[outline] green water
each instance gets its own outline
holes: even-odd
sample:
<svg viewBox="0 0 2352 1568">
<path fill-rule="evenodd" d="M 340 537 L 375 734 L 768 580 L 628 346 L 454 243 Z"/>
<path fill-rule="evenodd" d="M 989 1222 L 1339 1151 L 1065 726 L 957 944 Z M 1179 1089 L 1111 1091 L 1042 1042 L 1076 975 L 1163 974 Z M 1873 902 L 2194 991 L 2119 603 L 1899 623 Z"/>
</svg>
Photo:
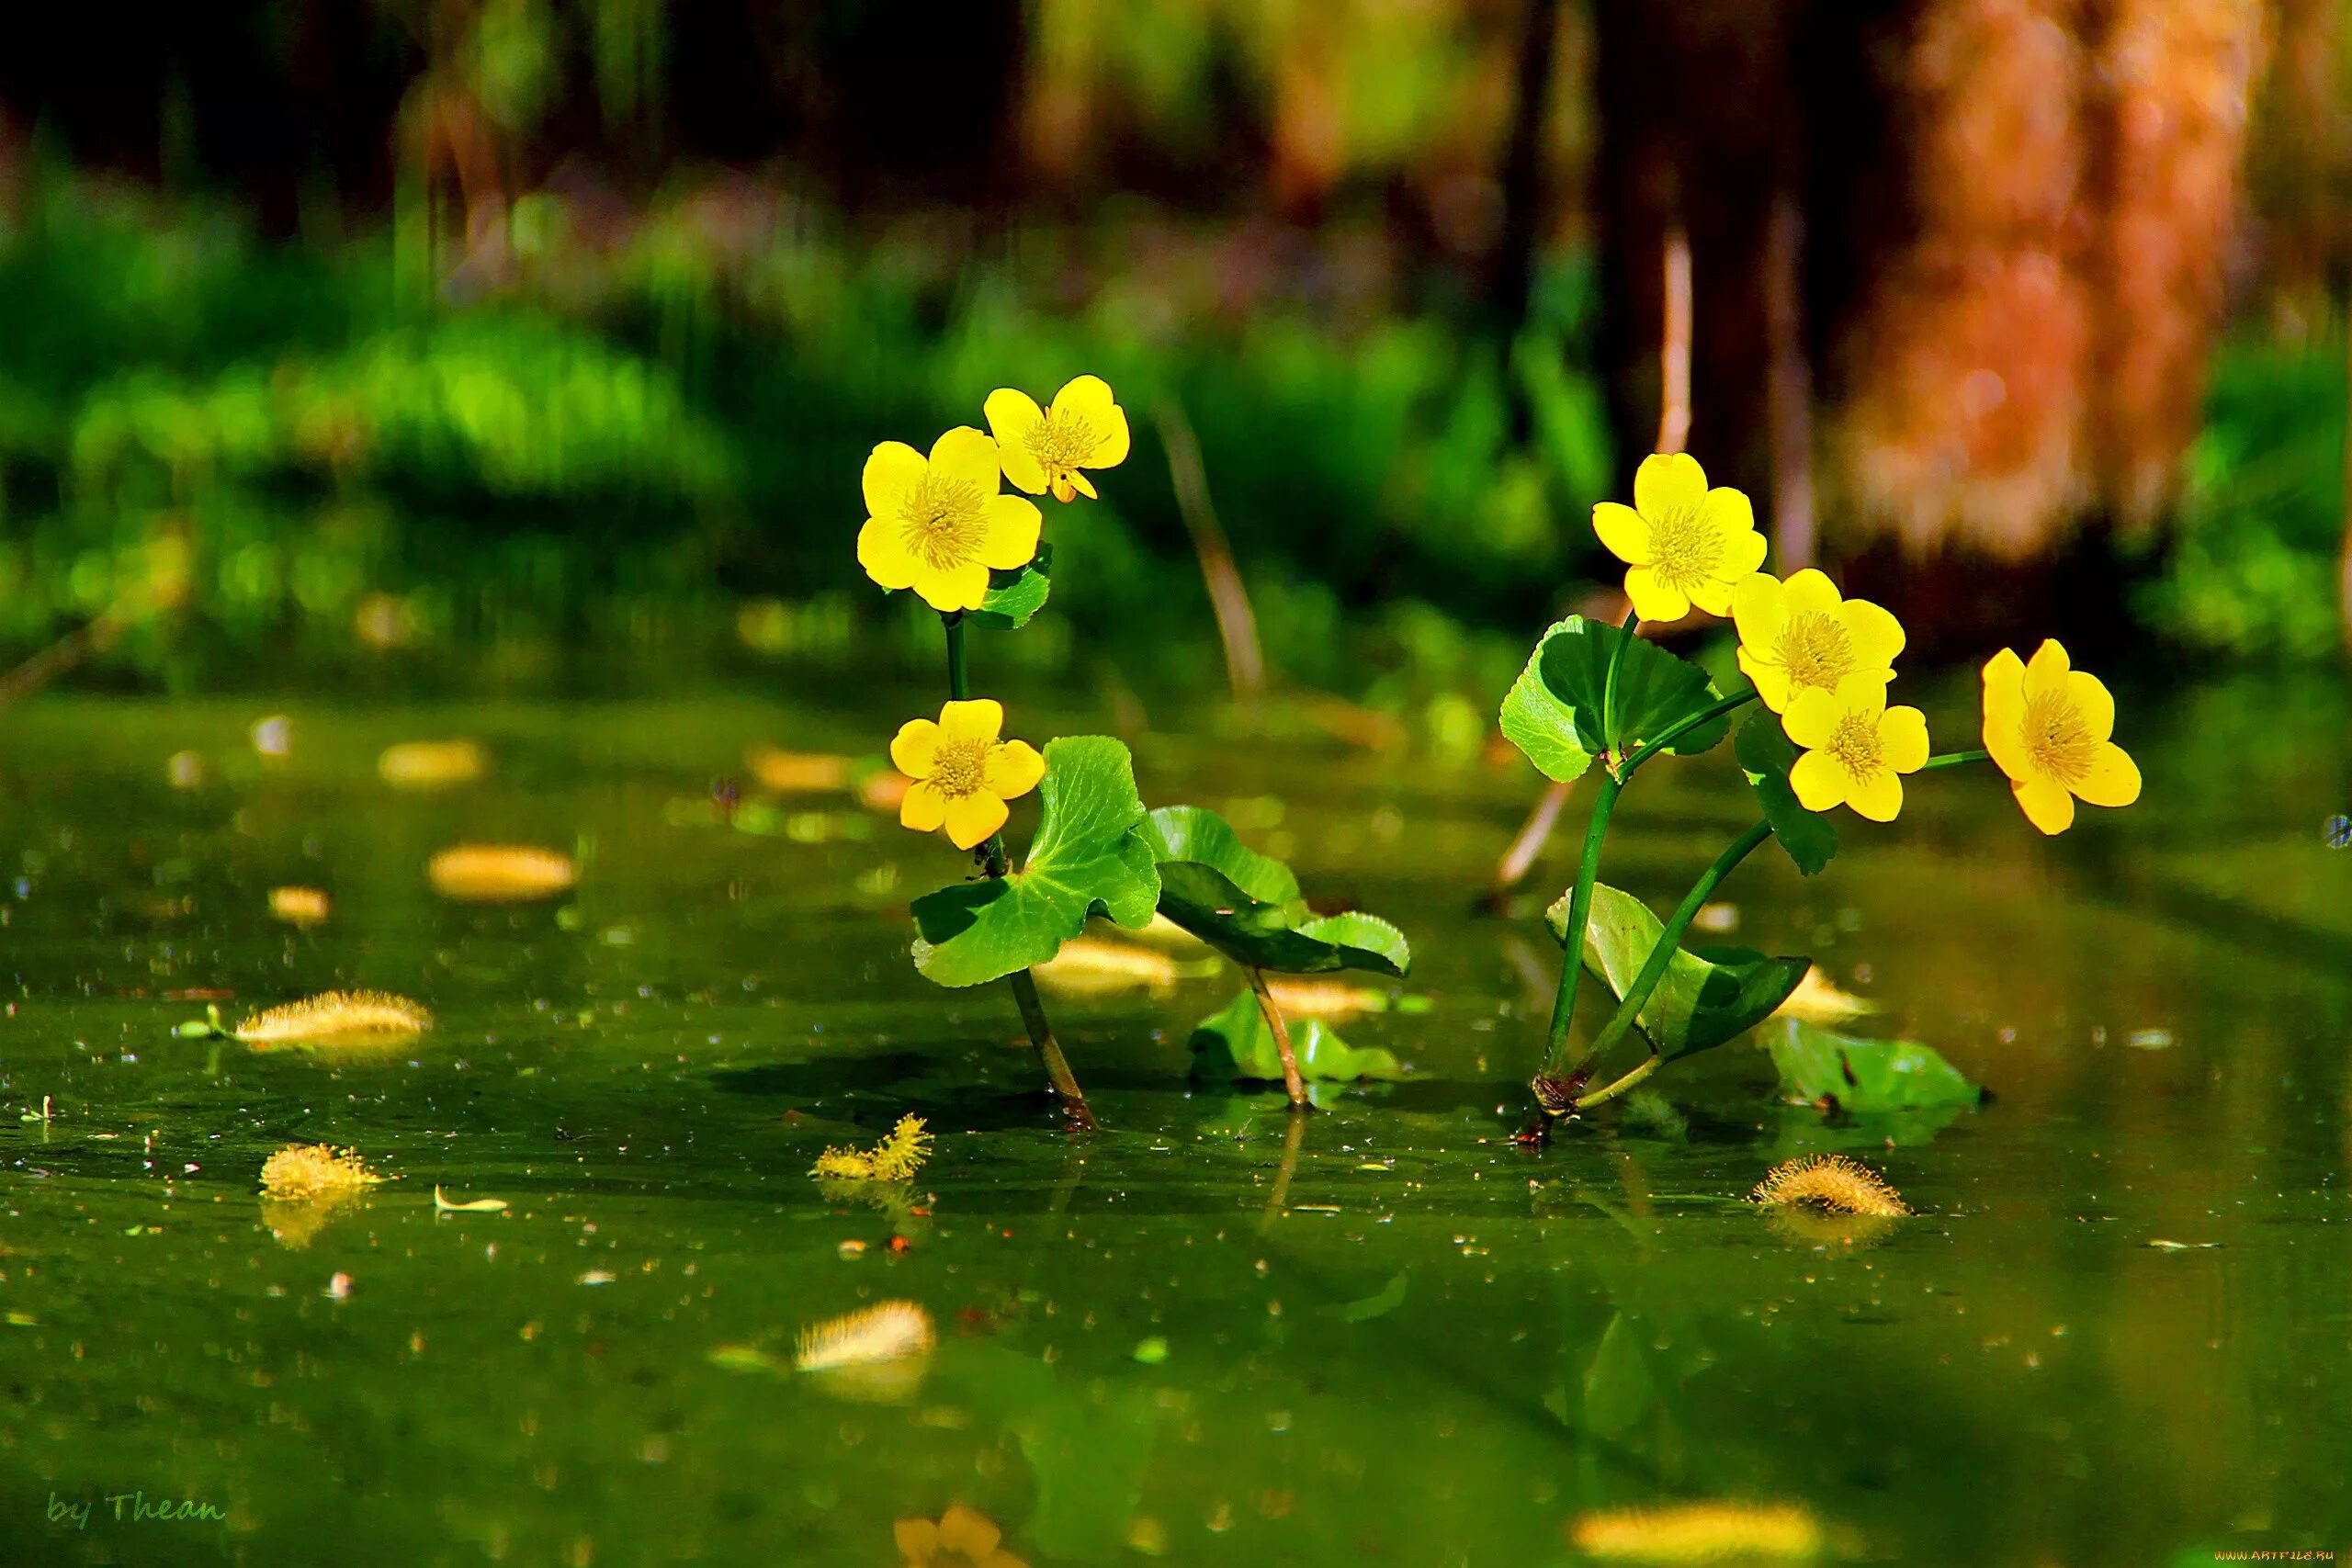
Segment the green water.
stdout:
<svg viewBox="0 0 2352 1568">
<path fill-rule="evenodd" d="M 1800 1502 L 1847 1556 L 1928 1564 L 2210 1562 L 2214 1548 L 2352 1546 L 2352 1247 L 2344 1177 L 2352 1148 L 2352 855 L 2323 847 L 2322 819 L 2352 805 L 2344 691 L 2246 687 L 2126 700 L 2148 802 L 2043 841 L 1983 774 L 1923 780 L 1896 829 L 1845 828 L 1846 856 L 1809 883 L 1768 850 L 1727 887 L 1744 942 L 1807 953 L 1998 1096 L 1945 1125 L 1838 1126 L 1770 1102 L 1769 1064 L 1745 1043 L 1661 1075 L 1680 1133 L 1595 1119 L 1538 1155 L 1508 1145 L 1554 962 L 1535 919 L 1475 915 L 1469 896 L 1528 803 L 1524 772 L 1342 753 L 1332 744 L 1136 738 L 1147 797 L 1227 807 L 1325 898 L 1388 913 L 1411 934 L 1425 1010 L 1351 1021 L 1351 1040 L 1396 1051 L 1412 1075 L 1293 1122 L 1279 1100 L 1187 1084 L 1185 1032 L 1234 986 L 1052 1001 L 1104 1132 L 1057 1131 L 1002 991 L 938 993 L 910 971 L 905 897 L 960 874 L 946 845 L 825 798 L 722 827 L 707 803 L 751 742 L 856 749 L 871 723 L 747 703 L 288 711 L 291 750 L 267 761 L 246 738 L 269 704 L 42 702 L 0 720 L 3 1223 L 0 1226 L 0 1562 L 894 1564 L 893 1523 L 964 1503 L 995 1519 L 1024 1562 L 1483 1564 L 1567 1562 L 1569 1524 L 1587 1510 L 1681 1498 Z M 172 1036 L 217 991 L 229 1014 L 343 984 L 406 992 L 439 1012 L 440 1029 L 384 1059 L 345 1060 Z M 893 1298 L 925 1307 L 941 1342 L 911 1399 L 875 1404 L 813 1379 L 713 1362 L 730 1345 L 789 1358 L 799 1327 Z M 1714 758 L 1651 769 L 1612 836 L 1608 875 L 1662 903 L 1743 818 Z M 1788 1235 L 1737 1200 L 1777 1158 L 1820 1147 L 1866 1156 L 1922 1213 L 1860 1245 Z M 550 905 L 470 908 L 435 897 L 424 863 L 458 839 L 541 842 L 580 856 L 577 896 Z M 289 1141 L 349 1144 L 392 1179 L 308 1235 L 264 1215 L 259 1166 Z M 940 1134 L 910 1213 L 828 1198 L 804 1172 L 823 1145 L 873 1137 L 910 1111 Z M 393 792 L 374 773 L 388 742 L 476 737 L 495 759 L 484 782 L 435 795 Z M 326 888 L 333 919 L 306 932 L 270 919 L 269 887 Z M 130 1518 L 130 1493 L 215 1508 L 220 1520 Z M 435 1185 L 507 1212 L 436 1214 Z M 199 756 L 201 785 L 173 788 L 166 758 Z"/>
</svg>

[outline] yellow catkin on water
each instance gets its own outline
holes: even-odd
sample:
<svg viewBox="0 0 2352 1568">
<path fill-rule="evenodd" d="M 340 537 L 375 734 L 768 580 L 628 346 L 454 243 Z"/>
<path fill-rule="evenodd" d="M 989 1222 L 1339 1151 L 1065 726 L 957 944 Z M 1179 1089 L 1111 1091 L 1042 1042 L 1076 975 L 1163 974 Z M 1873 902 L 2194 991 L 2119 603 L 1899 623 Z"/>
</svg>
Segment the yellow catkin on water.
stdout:
<svg viewBox="0 0 2352 1568">
<path fill-rule="evenodd" d="M 329 895 L 322 889 L 305 886 L 285 886 L 269 889 L 268 905 L 271 915 L 278 920 L 300 927 L 309 927 L 323 923 L 331 917 L 332 904 Z"/>
<path fill-rule="evenodd" d="M 930 1314 L 918 1303 L 902 1300 L 884 1302 L 865 1309 L 802 1329 L 797 1340 L 794 1366 L 802 1372 L 818 1372 L 925 1356 L 935 1347 L 935 1334 Z"/>
<path fill-rule="evenodd" d="M 264 1165 L 261 1174 L 262 1190 L 272 1199 L 310 1201 L 355 1196 L 383 1179 L 369 1170 L 356 1151 L 322 1145 L 293 1145 L 275 1152 Z"/>
<path fill-rule="evenodd" d="M 1773 1208 L 1798 1207 L 1828 1213 L 1886 1217 L 1905 1216 L 1912 1213 L 1895 1190 L 1875 1172 L 1843 1155 L 1808 1156 L 1776 1166 L 1750 1194 L 1751 1201 Z"/>
<path fill-rule="evenodd" d="M 272 1008 L 248 1017 L 232 1032 L 237 1039 L 251 1044 L 263 1045 L 352 1037 L 407 1035 L 429 1030 L 435 1021 L 430 1011 L 416 1002 L 388 993 L 366 991 L 330 991 L 296 1002 Z"/>
<path fill-rule="evenodd" d="M 533 846 L 460 844 L 435 853 L 427 866 L 428 878 L 435 891 L 445 897 L 462 902 L 498 902 L 525 901 L 557 897 L 570 890 L 576 882 L 576 868 L 571 858 L 558 852 Z"/>
<path fill-rule="evenodd" d="M 911 1179 L 928 1156 L 933 1140 L 922 1118 L 909 1114 L 901 1118 L 888 1135 L 868 1151 L 847 1147 L 826 1147 L 809 1173 L 820 1179 L 901 1181 Z"/>
<path fill-rule="evenodd" d="M 429 790 L 451 787 L 478 780 L 488 771 L 488 755 L 481 744 L 469 739 L 405 741 L 390 746 L 380 754 L 378 764 L 379 776 L 392 787 L 412 790 Z"/>
<path fill-rule="evenodd" d="M 1666 1565 L 1810 1562 L 1822 1555 L 1827 1541 L 1819 1521 L 1801 1505 L 1708 1501 L 1598 1512 L 1579 1517 L 1570 1531 L 1570 1542 L 1581 1554 L 1602 1562 Z"/>
</svg>

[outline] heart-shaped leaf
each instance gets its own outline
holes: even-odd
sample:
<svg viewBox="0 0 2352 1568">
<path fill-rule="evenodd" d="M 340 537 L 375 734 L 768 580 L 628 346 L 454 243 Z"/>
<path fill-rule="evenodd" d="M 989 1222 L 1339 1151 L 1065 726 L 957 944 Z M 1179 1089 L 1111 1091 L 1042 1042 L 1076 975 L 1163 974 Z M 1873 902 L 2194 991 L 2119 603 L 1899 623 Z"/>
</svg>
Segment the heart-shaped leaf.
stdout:
<svg viewBox="0 0 2352 1568">
<path fill-rule="evenodd" d="M 1758 798 L 1775 838 L 1804 875 L 1820 872 L 1834 856 L 1838 846 L 1835 827 L 1826 817 L 1805 809 L 1797 800 L 1789 783 L 1789 773 L 1801 753 L 1786 735 L 1779 715 L 1759 707 L 1742 724 L 1735 739 L 1735 755 Z"/>
<path fill-rule="evenodd" d="M 1161 891 L 1126 746 L 1114 738 L 1087 736 L 1057 739 L 1044 747 L 1043 817 L 1024 866 L 1006 876 L 950 886 L 915 900 L 912 907 L 921 936 L 914 948 L 915 964 L 926 977 L 947 987 L 977 985 L 1044 963 L 1081 932 L 1088 914 L 1100 912 L 1131 930 L 1148 925 Z"/>
<path fill-rule="evenodd" d="M 1636 1013 L 1636 1023 L 1663 1057 L 1673 1061 L 1722 1044 L 1767 1018 L 1796 987 L 1811 965 L 1809 958 L 1770 957 L 1744 948 L 1710 948 L 1694 951 L 1677 949 L 1655 990 Z M 1622 998 L 1662 936 L 1663 925 L 1639 899 L 1606 885 L 1595 884 L 1583 955 L 1585 966 Z M 1568 898 L 1565 896 L 1546 912 L 1554 936 L 1565 944 Z"/>
<path fill-rule="evenodd" d="M 1159 908 L 1168 918 L 1245 966 L 1289 974 L 1359 969 L 1402 976 L 1409 966 L 1410 952 L 1404 937 L 1388 922 L 1360 911 L 1315 918 L 1300 893 L 1295 876 L 1284 863 L 1249 849 L 1222 818 L 1206 808 L 1179 806 L 1152 811 L 1144 830 L 1159 865 Z"/>
<path fill-rule="evenodd" d="M 1284 1078 L 1278 1048 L 1254 993 L 1245 990 L 1224 1009 L 1197 1024 L 1190 1039 L 1196 1076 L 1213 1079 L 1280 1082 Z M 1351 1047 L 1323 1020 L 1288 1020 L 1288 1027 L 1302 1077 L 1310 1080 L 1340 1082 L 1365 1079 L 1395 1080 L 1404 1076 L 1398 1060 L 1385 1049 Z"/>
<path fill-rule="evenodd" d="M 1498 720 L 1503 732 L 1547 777 L 1562 783 L 1576 779 L 1610 743 L 1605 715 L 1611 660 L 1622 644 L 1615 682 L 1616 731 L 1628 750 L 1713 705 L 1720 697 L 1701 667 L 1622 628 L 1572 615 L 1549 627 L 1504 701 Z M 1701 724 L 1679 738 L 1667 749 L 1678 754 L 1697 754 L 1716 745 L 1728 730 L 1727 716 Z"/>
<path fill-rule="evenodd" d="M 1033 560 L 1013 571 L 992 571 L 989 590 L 979 608 L 967 613 L 967 619 L 973 625 L 993 630 L 1016 629 L 1023 626 L 1047 603 L 1054 547 L 1041 543 Z"/>
<path fill-rule="evenodd" d="M 1780 1094 L 1790 1101 L 1833 1105 L 1857 1114 L 1957 1106 L 1969 1108 L 1981 1102 L 1984 1093 L 1931 1047 L 1916 1042 L 1870 1040 L 1849 1036 L 1791 1018 L 1781 1020 L 1765 1039 L 1781 1077 Z"/>
</svg>

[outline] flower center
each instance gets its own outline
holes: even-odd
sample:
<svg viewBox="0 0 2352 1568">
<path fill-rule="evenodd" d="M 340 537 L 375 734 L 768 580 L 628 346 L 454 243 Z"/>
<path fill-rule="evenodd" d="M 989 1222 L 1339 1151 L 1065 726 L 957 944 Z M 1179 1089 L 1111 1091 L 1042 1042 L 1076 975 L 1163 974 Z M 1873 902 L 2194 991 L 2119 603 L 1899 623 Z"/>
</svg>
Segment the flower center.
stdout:
<svg viewBox="0 0 2352 1568">
<path fill-rule="evenodd" d="M 1660 581 L 1686 593 L 1691 586 L 1704 583 L 1712 577 L 1724 554 L 1724 539 L 1720 532 L 1704 525 L 1697 507 L 1677 507 L 1652 520 L 1650 527 L 1651 570 Z"/>
<path fill-rule="evenodd" d="M 939 793 L 954 799 L 982 792 L 984 769 L 991 742 L 978 739 L 942 739 L 936 749 L 928 782 Z"/>
<path fill-rule="evenodd" d="M 1073 472 L 1098 444 L 1090 422 L 1081 416 L 1068 412 L 1048 414 L 1027 434 L 1025 445 L 1049 477 Z"/>
<path fill-rule="evenodd" d="M 1842 622 L 1830 615 L 1815 612 L 1792 615 L 1784 626 L 1775 650 L 1792 689 L 1814 687 L 1834 692 L 1840 679 L 1854 669 L 1856 660 L 1850 635 Z"/>
<path fill-rule="evenodd" d="M 2044 693 L 2029 698 L 2020 735 L 2030 762 L 2042 774 L 2070 785 L 2088 774 L 2099 744 L 2079 707 L 2063 693 Z"/>
<path fill-rule="evenodd" d="M 987 531 L 980 490 L 969 480 L 944 479 L 927 473 L 908 493 L 900 510 L 904 544 L 909 552 L 935 571 L 961 566 L 976 558 L 986 538 Z"/>
<path fill-rule="evenodd" d="M 1858 784 L 1865 782 L 1883 769 L 1878 716 L 1865 712 L 1850 712 L 1841 716 L 1825 749 Z"/>
</svg>

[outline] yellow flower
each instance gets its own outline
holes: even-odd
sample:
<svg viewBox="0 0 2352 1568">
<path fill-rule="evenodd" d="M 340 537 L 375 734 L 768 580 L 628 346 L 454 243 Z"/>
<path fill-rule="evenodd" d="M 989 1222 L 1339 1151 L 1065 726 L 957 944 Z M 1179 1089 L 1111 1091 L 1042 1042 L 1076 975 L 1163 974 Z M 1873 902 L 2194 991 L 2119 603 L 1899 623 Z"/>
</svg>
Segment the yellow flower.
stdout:
<svg viewBox="0 0 2352 1568">
<path fill-rule="evenodd" d="M 1702 466 L 1685 453 L 1645 457 L 1635 476 L 1634 507 L 1604 501 L 1594 507 L 1594 525 L 1602 544 L 1632 568 L 1625 577 L 1625 591 L 1642 620 L 1666 622 L 1682 618 L 1693 604 L 1717 617 L 1731 615 L 1733 590 L 1759 568 L 1766 553 L 1766 541 L 1755 530 L 1752 506 L 1744 492 L 1728 487 L 1708 488 Z"/>
<path fill-rule="evenodd" d="M 892 762 L 913 781 L 900 805 L 901 825 L 923 832 L 944 828 L 959 849 L 974 849 L 1002 827 L 1009 815 L 1005 801 L 1028 793 L 1041 781 L 1046 767 L 1039 752 L 1023 740 L 999 741 L 1003 717 L 1002 706 L 992 699 L 946 702 L 937 721 L 920 718 L 905 723 L 890 744 Z"/>
<path fill-rule="evenodd" d="M 1001 1548 L 1002 1532 L 989 1517 L 959 1503 L 949 1506 L 937 1522 L 922 1518 L 900 1519 L 894 1526 L 894 1539 L 909 1568 L 945 1568 L 949 1564 L 969 1564 L 973 1568 L 1024 1568 L 1022 1560 Z"/>
<path fill-rule="evenodd" d="M 1887 822 L 1897 817 L 1904 800 L 1899 774 L 1918 771 L 1928 758 L 1928 739 L 1923 714 L 1911 706 L 1886 707 L 1886 681 L 1871 672 L 1848 674 L 1832 692 L 1809 687 L 1793 697 L 1782 717 L 1788 737 L 1805 750 L 1791 770 L 1791 785 L 1802 806 L 1818 813 L 1843 803 L 1871 821 Z"/>
<path fill-rule="evenodd" d="M 989 436 L 972 427 L 957 427 L 938 437 L 927 459 L 903 442 L 879 444 L 867 459 L 861 482 L 869 516 L 857 539 L 858 559 L 869 577 L 887 590 L 910 588 L 931 606 L 943 612 L 978 609 L 989 589 L 990 570 L 1017 570 L 1035 557 L 1043 519 L 1036 505 L 1024 498 L 1000 493 L 999 447 Z"/>
<path fill-rule="evenodd" d="M 1783 714 L 1795 694 L 1811 687 L 1832 693 L 1848 674 L 1866 671 L 1883 680 L 1892 679 L 1891 664 L 1905 644 L 1905 631 L 1892 614 L 1869 601 L 1844 599 L 1827 575 L 1809 568 L 1792 574 L 1785 582 L 1760 572 L 1747 578 L 1733 592 L 1733 612 L 1741 643 L 1736 659 L 1766 706 Z"/>
<path fill-rule="evenodd" d="M 2071 670 L 2065 649 L 2055 639 L 2044 641 L 2028 664 L 2005 649 L 1984 667 L 1984 744 L 2008 779 L 2027 818 L 2046 834 L 2064 832 L 2074 821 L 2075 797 L 2099 807 L 2124 807 L 2138 799 L 2143 781 L 2132 759 L 2110 739 L 2115 712 L 2110 694 L 2094 675 Z"/>
<path fill-rule="evenodd" d="M 1093 500 L 1098 492 L 1080 468 L 1107 468 L 1121 464 L 1129 453 L 1130 434 L 1125 412 L 1114 402 L 1111 388 L 1099 377 L 1085 374 L 1071 380 L 1056 395 L 1050 411 L 1043 411 L 1029 395 L 1012 389 L 998 389 L 985 400 L 985 414 L 1001 448 L 1004 476 L 1018 489 L 1035 494 L 1050 491 L 1058 501 L 1068 502 L 1080 492 Z"/>
</svg>

